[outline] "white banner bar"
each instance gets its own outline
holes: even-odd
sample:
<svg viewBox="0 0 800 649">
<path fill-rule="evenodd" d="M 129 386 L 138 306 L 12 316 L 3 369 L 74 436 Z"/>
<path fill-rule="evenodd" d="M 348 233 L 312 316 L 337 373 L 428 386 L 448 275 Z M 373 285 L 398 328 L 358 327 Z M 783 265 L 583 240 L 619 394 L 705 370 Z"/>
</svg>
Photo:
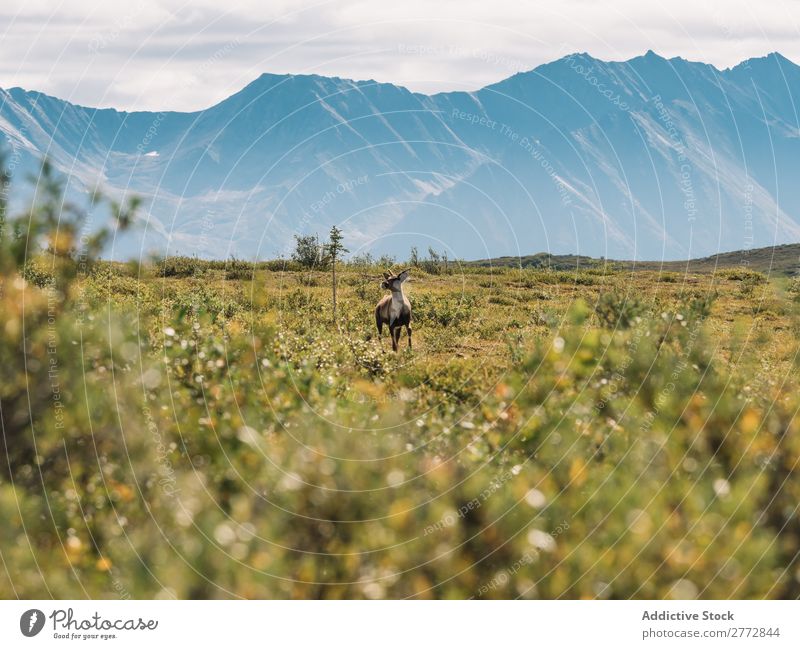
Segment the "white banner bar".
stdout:
<svg viewBox="0 0 800 649">
<path fill-rule="evenodd" d="M 233 643 L 272 647 L 402 649 L 413 647 L 457 647 L 461 649 L 506 646 L 536 647 L 554 643 L 592 647 L 687 646 L 720 647 L 800 647 L 800 603 L 793 601 L 762 602 L 727 601 L 683 602 L 635 601 L 446 601 L 442 602 L 398 601 L 83 601 L 57 602 L 49 601 L 0 601 L 0 647 L 86 646 L 97 643 L 118 648 L 165 647 L 189 641 L 202 646 L 231 647 Z"/>
</svg>

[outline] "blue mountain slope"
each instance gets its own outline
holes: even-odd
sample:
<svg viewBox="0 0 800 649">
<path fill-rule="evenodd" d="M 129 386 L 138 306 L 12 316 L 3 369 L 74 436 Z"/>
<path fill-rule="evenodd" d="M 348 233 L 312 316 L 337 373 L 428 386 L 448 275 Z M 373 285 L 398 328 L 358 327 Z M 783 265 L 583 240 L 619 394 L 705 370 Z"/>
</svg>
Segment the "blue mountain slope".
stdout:
<svg viewBox="0 0 800 649">
<path fill-rule="evenodd" d="M 577 53 L 470 93 L 455 92 L 423 96 L 391 84 L 307 75 L 263 75 L 221 103 L 195 113 L 131 113 L 82 107 L 35 92 L 14 89 L 0 92 L 0 126 L 15 156 L 15 179 L 45 153 L 70 177 L 69 191 L 77 197 L 99 182 L 112 193 L 136 192 L 147 199 L 147 216 L 137 233 L 115 242 L 114 257 L 155 250 L 210 256 L 270 257 L 288 252 L 294 234 L 327 231 L 332 223 L 341 224 L 353 248 L 405 255 L 411 245 L 447 248 L 452 256 L 476 258 L 545 250 L 624 258 L 669 259 L 796 241 L 800 235 L 800 199 L 795 180 L 800 172 L 800 68 L 777 53 L 747 61 L 729 70 L 649 53 L 624 62 L 605 62 Z"/>
</svg>

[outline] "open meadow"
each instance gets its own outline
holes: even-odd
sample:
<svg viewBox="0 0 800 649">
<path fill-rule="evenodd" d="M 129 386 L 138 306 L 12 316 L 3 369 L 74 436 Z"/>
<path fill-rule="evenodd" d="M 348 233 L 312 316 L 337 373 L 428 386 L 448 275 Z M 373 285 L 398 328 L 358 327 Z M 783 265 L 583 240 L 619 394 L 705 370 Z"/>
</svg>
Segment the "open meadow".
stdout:
<svg viewBox="0 0 800 649">
<path fill-rule="evenodd" d="M 4 444 L 0 448 L 0 596 L 32 598 L 286 598 L 526 598 L 800 597 L 798 322 L 800 280 L 737 267 L 684 274 L 598 263 L 572 270 L 418 262 L 405 291 L 413 306 L 413 351 L 402 336 L 397 355 L 376 335 L 374 315 L 383 268 L 366 260 L 338 264 L 338 319 L 333 321 L 330 271 L 281 262 L 208 262 L 178 257 L 139 265 L 96 261 L 102 242 L 80 236 L 81 217 L 56 217 L 46 202 L 6 225 L 0 258 L 0 403 Z M 119 225 L 130 218 L 124 206 L 111 205 Z M 36 236 L 17 235 L 24 221 Z"/>
</svg>

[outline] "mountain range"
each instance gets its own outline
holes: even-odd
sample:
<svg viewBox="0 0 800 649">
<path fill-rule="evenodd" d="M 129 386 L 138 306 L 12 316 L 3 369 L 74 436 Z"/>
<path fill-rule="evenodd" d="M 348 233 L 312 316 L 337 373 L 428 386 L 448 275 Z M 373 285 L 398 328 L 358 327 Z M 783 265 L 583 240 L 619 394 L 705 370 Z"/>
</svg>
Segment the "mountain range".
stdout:
<svg viewBox="0 0 800 649">
<path fill-rule="evenodd" d="M 290 254 L 294 234 L 326 233 L 334 223 L 343 230 L 349 251 L 407 256 L 410 247 L 444 249 L 451 258 L 479 259 L 542 251 L 626 259 L 679 259 L 800 241 L 800 67 L 776 52 L 724 70 L 679 58 L 666 59 L 652 52 L 623 62 L 602 61 L 579 52 L 474 91 L 423 95 L 393 84 L 310 75 L 262 75 L 240 91 L 205 110 L 194 112 L 131 112 L 83 107 L 37 92 L 14 88 L 0 90 L 0 125 L 16 183 L 46 155 L 67 178 L 70 198 L 87 197 L 97 183 L 113 196 L 135 193 L 146 200 L 138 228 L 115 240 L 109 255 L 116 258 L 168 252 L 206 257 L 273 258 Z"/>
</svg>

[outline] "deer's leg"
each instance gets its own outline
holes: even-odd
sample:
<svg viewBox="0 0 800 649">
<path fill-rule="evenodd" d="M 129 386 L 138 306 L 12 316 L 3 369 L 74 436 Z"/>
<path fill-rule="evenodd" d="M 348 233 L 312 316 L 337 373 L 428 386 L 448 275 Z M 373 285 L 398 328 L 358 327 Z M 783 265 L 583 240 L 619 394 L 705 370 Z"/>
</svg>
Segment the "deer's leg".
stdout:
<svg viewBox="0 0 800 649">
<path fill-rule="evenodd" d="M 390 328 L 390 332 L 392 341 L 392 347 L 393 351 L 398 352 L 398 343 L 401 332 L 401 327 L 393 327 L 395 328 Z"/>
<path fill-rule="evenodd" d="M 406 325 L 406 328 L 408 340 L 408 348 L 411 349 L 412 347 L 412 331 L 410 325 Z"/>
<path fill-rule="evenodd" d="M 375 311 L 375 319 L 376 327 L 378 334 L 378 338 L 379 342 L 381 342 L 383 327 L 383 321 L 381 317 L 378 308 Z"/>
</svg>

